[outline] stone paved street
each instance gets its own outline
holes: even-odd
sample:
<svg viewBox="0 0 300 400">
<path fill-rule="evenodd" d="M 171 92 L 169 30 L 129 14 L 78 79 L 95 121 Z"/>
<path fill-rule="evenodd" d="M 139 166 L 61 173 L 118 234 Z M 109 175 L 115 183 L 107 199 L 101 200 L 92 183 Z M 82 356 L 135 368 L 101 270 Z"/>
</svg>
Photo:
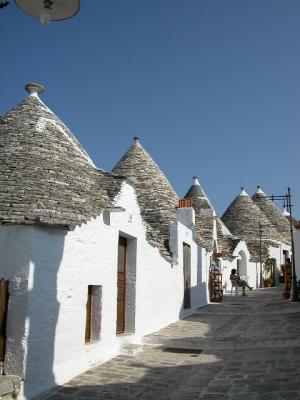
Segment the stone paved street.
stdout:
<svg viewBox="0 0 300 400">
<path fill-rule="evenodd" d="M 145 338 L 145 344 L 142 351 L 133 356 L 120 356 L 77 377 L 67 384 L 52 391 L 42 398 L 49 400 L 63 399 L 100 400 L 201 400 L 233 400 L 237 399 L 254 400 L 300 400 L 300 303 L 292 303 L 288 300 L 284 300 L 278 288 L 252 290 L 247 297 L 226 295 L 221 304 L 212 304 L 200 309 L 188 319 L 175 323 L 156 333 Z"/>
</svg>

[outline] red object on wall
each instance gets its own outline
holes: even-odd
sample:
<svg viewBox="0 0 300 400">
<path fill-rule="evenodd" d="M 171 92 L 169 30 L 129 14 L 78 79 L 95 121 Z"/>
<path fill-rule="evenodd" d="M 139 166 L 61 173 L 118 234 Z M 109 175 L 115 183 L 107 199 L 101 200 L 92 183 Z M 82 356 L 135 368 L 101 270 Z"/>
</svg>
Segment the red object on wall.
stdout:
<svg viewBox="0 0 300 400">
<path fill-rule="evenodd" d="M 178 208 L 185 208 L 192 207 L 193 205 L 192 199 L 188 198 L 186 199 L 181 199 L 179 200 L 179 204 Z"/>
</svg>

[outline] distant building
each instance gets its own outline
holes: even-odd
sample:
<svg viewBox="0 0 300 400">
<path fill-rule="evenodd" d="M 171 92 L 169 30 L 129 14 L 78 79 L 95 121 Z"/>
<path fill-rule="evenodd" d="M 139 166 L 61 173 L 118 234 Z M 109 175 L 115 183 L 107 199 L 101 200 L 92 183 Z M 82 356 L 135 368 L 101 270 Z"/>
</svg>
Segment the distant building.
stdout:
<svg viewBox="0 0 300 400">
<path fill-rule="evenodd" d="M 300 220 L 299 222 L 295 224 L 294 244 L 295 246 L 295 268 L 297 279 L 298 282 L 300 279 Z"/>
<path fill-rule="evenodd" d="M 193 185 L 189 189 L 185 196 L 186 199 L 191 199 L 195 212 L 195 219 L 196 239 L 201 246 L 206 249 L 206 264 L 213 270 L 216 266 L 222 273 L 223 290 L 227 291 L 231 291 L 231 285 L 229 277 L 232 269 L 237 268 L 239 260 L 249 258 L 249 253 L 245 242 L 234 236 L 225 225 L 221 219 L 217 216 L 216 212 L 201 186 L 197 177 L 194 177 Z M 247 268 L 243 271 L 239 268 L 240 275 L 247 275 Z"/>
<path fill-rule="evenodd" d="M 273 280 L 278 283 L 281 266 L 289 255 L 291 248 L 286 229 L 284 218 L 275 205 L 268 199 L 263 191 L 259 187 L 252 200 L 243 188 L 242 188 L 240 195 L 235 198 L 222 216 L 222 220 L 235 236 L 245 241 L 249 253 L 249 257 L 243 258 L 238 263 L 238 271 L 240 275 L 245 275 L 249 276 L 249 282 L 251 286 L 259 286 L 260 280 L 260 275 L 263 271 L 263 265 L 267 259 L 272 258 L 274 261 Z"/>
</svg>

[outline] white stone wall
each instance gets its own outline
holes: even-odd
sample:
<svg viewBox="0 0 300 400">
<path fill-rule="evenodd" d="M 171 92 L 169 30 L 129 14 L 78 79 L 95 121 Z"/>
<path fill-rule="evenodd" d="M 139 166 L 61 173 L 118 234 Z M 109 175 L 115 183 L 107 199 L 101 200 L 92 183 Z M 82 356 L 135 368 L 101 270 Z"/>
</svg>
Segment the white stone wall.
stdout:
<svg viewBox="0 0 300 400">
<path fill-rule="evenodd" d="M 288 251 L 288 254 L 290 254 L 291 250 L 291 246 L 281 243 L 278 247 L 270 247 L 269 250 L 269 256 L 270 258 L 274 258 L 276 260 L 275 277 L 275 285 L 277 285 L 279 281 L 279 275 L 281 271 L 281 264 L 282 266 L 284 262 L 283 257 L 283 252 L 284 250 Z M 277 269 L 277 274 L 276 272 Z"/>
<path fill-rule="evenodd" d="M 178 261 L 174 265 L 173 269 L 177 270 L 177 292 L 174 293 L 175 299 L 177 294 L 177 309 L 180 309 L 180 318 L 183 318 L 200 306 L 207 304 L 207 265 L 205 257 L 205 250 L 199 246 L 197 244 L 195 240 L 195 213 L 193 208 L 179 208 L 177 211 L 177 219 L 174 223 L 170 224 L 170 248 L 174 257 Z M 184 293 L 183 278 L 183 247 L 184 243 L 189 245 L 191 249 L 191 309 L 184 310 L 182 302 L 183 302 Z"/>
<path fill-rule="evenodd" d="M 241 277 L 246 279 L 249 285 L 249 286 L 256 287 L 257 277 L 257 264 L 253 262 L 250 262 L 250 254 L 247 247 L 246 242 L 241 240 L 237 245 L 233 252 L 234 259 L 230 260 L 222 260 L 223 282 L 225 292 L 231 292 L 231 285 L 230 276 L 232 268 L 238 270 L 238 262 L 240 263 L 240 267 L 241 271 L 239 273 Z"/>
<path fill-rule="evenodd" d="M 295 258 L 295 267 L 297 279 L 298 282 L 300 278 L 300 228 L 297 228 L 295 232 L 294 239 L 295 255 L 294 260 Z"/>
<path fill-rule="evenodd" d="M 9 298 L 7 322 L 7 329 L 5 373 L 23 376 L 25 365 L 25 358 L 27 350 L 25 338 L 28 327 L 27 309 L 29 278 L 29 270 L 31 254 L 31 239 L 32 229 L 29 227 L 22 226 L 0 225 L 0 277 L 9 281 Z"/>
<path fill-rule="evenodd" d="M 260 284 L 260 262 L 250 262 L 250 254 L 244 241 L 240 241 L 234 251 L 232 255 L 236 256 L 232 261 L 226 260 L 222 260 L 223 282 L 224 288 L 226 292 L 230 292 L 231 290 L 230 273 L 233 268 L 237 269 L 238 260 L 241 260 L 241 265 L 246 264 L 246 271 L 245 275 L 248 277 L 248 281 L 249 285 L 255 288 L 258 288 Z M 278 247 L 269 247 L 269 257 L 275 259 L 278 272 L 280 272 L 280 267 L 283 262 L 283 250 L 288 250 L 290 253 L 290 246 L 281 243 Z M 276 273 L 275 280 L 275 285 L 279 284 L 278 283 L 278 276 Z M 262 265 L 262 273 L 264 270 L 263 263 Z"/>
<path fill-rule="evenodd" d="M 145 229 L 141 219 L 134 190 L 129 184 L 125 183 L 114 205 L 125 208 L 125 212 L 112 212 L 98 217 L 70 232 L 61 229 L 30 227 L 1 227 L 0 237 L 2 260 L 1 273 L 4 278 L 11 280 L 8 325 L 8 340 L 6 368 L 9 373 L 17 373 L 26 378 L 22 394 L 24 398 L 30 399 L 57 384 L 61 384 L 95 364 L 101 363 L 118 354 L 123 338 L 116 335 L 117 297 L 117 271 L 118 239 L 120 234 L 128 237 L 128 262 L 130 266 L 127 315 L 127 327 L 133 341 L 139 341 L 142 335 L 155 331 L 191 313 L 196 307 L 206 304 L 206 265 L 202 262 L 204 251 L 194 242 L 194 230 L 180 222 L 173 224 L 173 238 L 178 245 L 177 254 L 177 263 L 171 264 L 161 257 L 157 248 L 151 247 L 145 238 Z M 101 325 L 100 340 L 89 344 L 85 344 L 86 305 L 88 285 L 102 285 Z M 191 245 L 191 265 L 192 307 L 188 310 L 183 310 L 183 242 Z M 15 352 L 15 344 L 21 350 L 18 357 Z"/>
<path fill-rule="evenodd" d="M 209 272 L 209 257 L 207 258 L 206 250 L 198 245 L 198 281 L 198 286 L 199 302 L 201 306 L 202 306 L 206 305 L 209 301 L 209 290 L 208 286 Z"/>
</svg>

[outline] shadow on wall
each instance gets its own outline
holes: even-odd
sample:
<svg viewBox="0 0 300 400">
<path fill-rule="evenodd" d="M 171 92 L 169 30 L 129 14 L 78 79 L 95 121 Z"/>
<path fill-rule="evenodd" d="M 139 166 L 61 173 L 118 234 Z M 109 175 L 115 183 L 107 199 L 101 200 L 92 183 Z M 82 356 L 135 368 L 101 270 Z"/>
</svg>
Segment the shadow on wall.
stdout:
<svg viewBox="0 0 300 400">
<path fill-rule="evenodd" d="M 179 315 L 179 319 L 184 319 L 190 314 L 191 310 L 196 310 L 194 309 L 205 305 L 208 303 L 207 294 L 207 282 L 206 284 L 207 277 L 203 275 L 205 275 L 205 271 L 203 271 L 202 258 L 202 248 L 199 246 L 197 246 L 197 258 L 198 262 L 197 269 L 197 285 L 190 288 L 189 293 L 185 293 L 190 297 L 190 301 L 191 307 L 186 309 L 184 306 L 185 304 L 184 293 L 183 296 L 181 308 Z"/>
<path fill-rule="evenodd" d="M 200 305 L 204 305 L 208 303 L 208 274 L 206 262 L 206 259 L 204 255 L 203 250 L 200 246 L 197 246 L 197 258 L 198 262 L 197 269 L 197 290 L 198 288 L 197 295 L 197 300 Z"/>
<path fill-rule="evenodd" d="M 31 275 L 31 288 L 29 288 L 28 315 L 27 315 L 29 326 L 27 355 L 24 382 L 24 394 L 27 399 L 31 399 L 42 391 L 55 386 L 55 378 L 53 370 L 54 361 L 55 339 L 56 327 L 58 319 L 60 305 L 57 298 L 57 276 L 63 254 L 66 231 L 55 229 L 45 229 L 40 228 L 34 229 L 32 242 Z"/>
<path fill-rule="evenodd" d="M 205 283 L 202 283 L 198 285 L 190 288 L 191 307 L 189 308 L 185 308 L 184 306 L 185 302 L 183 297 L 182 302 L 181 309 L 179 315 L 179 319 L 185 319 L 190 315 L 192 310 L 194 312 L 196 308 L 203 306 L 208 303 L 204 302 L 199 303 L 198 300 L 202 297 L 202 293 L 206 293 L 206 287 Z"/>
</svg>

